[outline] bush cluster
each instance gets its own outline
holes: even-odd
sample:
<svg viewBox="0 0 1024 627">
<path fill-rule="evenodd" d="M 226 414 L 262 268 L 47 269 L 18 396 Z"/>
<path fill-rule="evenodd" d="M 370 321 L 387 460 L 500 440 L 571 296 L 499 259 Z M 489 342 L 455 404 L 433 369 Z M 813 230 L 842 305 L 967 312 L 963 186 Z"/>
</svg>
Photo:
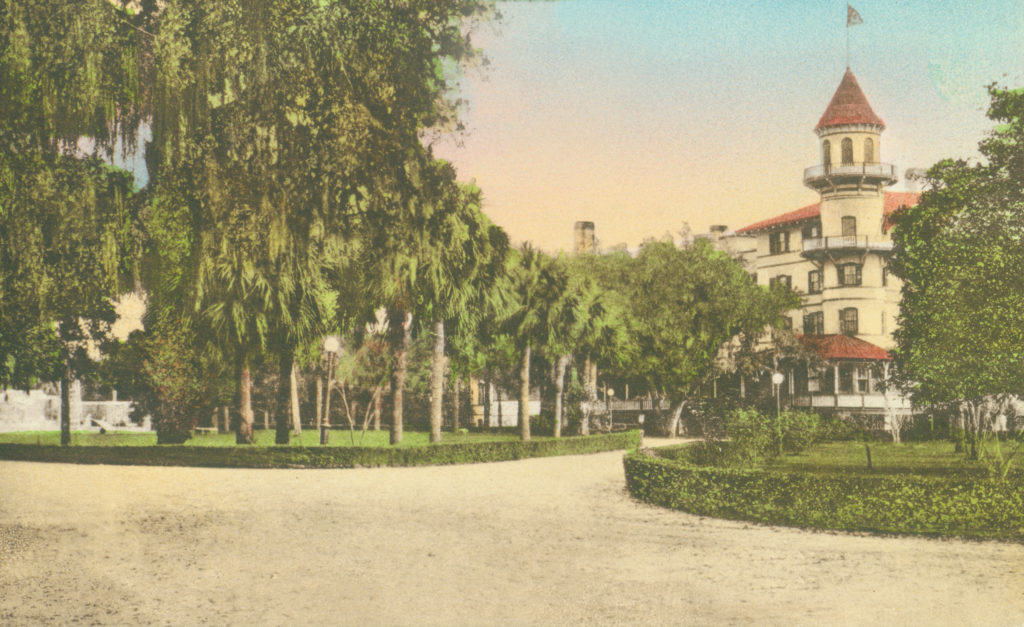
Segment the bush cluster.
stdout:
<svg viewBox="0 0 1024 627">
<path fill-rule="evenodd" d="M 731 408 L 724 416 L 724 433 L 730 441 L 722 442 L 711 440 L 687 454 L 693 463 L 700 465 L 716 465 L 732 467 L 752 467 L 778 452 L 780 436 L 782 451 L 788 453 L 800 453 L 816 441 L 821 431 L 821 420 L 816 413 L 792 409 L 784 410 L 780 416 L 765 414 L 752 406 Z"/>
<path fill-rule="evenodd" d="M 506 441 L 431 445 L 418 447 L 231 447 L 161 446 L 131 447 L 85 446 L 66 447 L 19 444 L 0 444 L 0 459 L 73 463 L 91 463 L 123 465 L 228 467 L 247 468 L 334 468 L 437 465 L 504 461 L 536 457 L 591 453 L 635 448 L 640 445 L 642 436 L 638 430 L 618 433 L 521 441 Z"/>
<path fill-rule="evenodd" d="M 695 514 L 791 526 L 846 530 L 1024 540 L 1024 485 L 1019 481 L 999 481 L 958 476 L 872 475 L 772 472 L 714 467 L 698 467 L 685 461 L 686 454 L 676 451 L 674 460 L 657 457 L 639 451 L 627 455 L 624 462 L 627 488 L 634 497 L 646 502 Z"/>
</svg>

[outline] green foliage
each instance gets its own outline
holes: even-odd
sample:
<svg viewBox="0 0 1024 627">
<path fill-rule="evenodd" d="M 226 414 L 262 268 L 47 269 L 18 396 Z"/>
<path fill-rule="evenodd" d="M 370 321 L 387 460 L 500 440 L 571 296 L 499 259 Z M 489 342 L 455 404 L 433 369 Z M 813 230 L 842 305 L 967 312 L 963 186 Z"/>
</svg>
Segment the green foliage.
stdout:
<svg viewBox="0 0 1024 627">
<path fill-rule="evenodd" d="M 895 357 L 898 377 L 917 403 L 922 405 L 946 402 L 975 402 L 1000 394 L 1024 395 L 1024 313 L 1020 305 L 1024 291 L 1024 186 L 1024 89 L 1007 90 L 989 86 L 991 101 L 988 117 L 999 124 L 978 146 L 985 160 L 977 163 L 948 159 L 935 164 L 925 176 L 927 187 L 916 208 L 901 211 L 895 216 L 894 253 L 889 267 L 904 283 Z"/>
<path fill-rule="evenodd" d="M 108 375 L 123 393 L 128 394 L 133 400 L 135 417 L 151 415 L 159 444 L 181 443 L 189 439 L 200 415 L 210 414 L 218 400 L 217 388 L 218 380 L 208 375 L 209 365 L 204 362 L 192 328 L 182 318 L 156 322 L 144 332 L 135 332 L 127 343 L 113 353 L 104 365 L 106 371 L 117 370 Z"/>
<path fill-rule="evenodd" d="M 931 535 L 995 538 L 1024 540 L 1024 487 L 1020 481 L 1004 482 L 964 477 L 942 477 L 895 474 L 873 475 L 743 470 L 697 466 L 681 461 L 660 458 L 644 450 L 628 454 L 624 460 L 627 488 L 634 497 L 646 502 L 695 514 L 789 526 Z"/>
<path fill-rule="evenodd" d="M 636 448 L 642 440 L 638 431 L 567 438 L 541 438 L 529 441 L 493 441 L 389 447 L 330 446 L 325 447 L 137 446 L 83 446 L 63 447 L 22 444 L 0 444 L 0 459 L 30 461 L 165 466 L 191 466 L 257 468 L 335 468 L 437 465 L 463 463 L 481 463 L 560 455 L 581 454 Z M 202 441 L 206 436 L 191 441 Z"/>
<path fill-rule="evenodd" d="M 798 453 L 805 450 L 818 439 L 821 428 L 821 418 L 815 412 L 793 409 L 786 409 L 781 415 L 783 436 L 782 437 L 783 450 L 788 453 Z"/>
<path fill-rule="evenodd" d="M 755 408 L 751 407 L 737 407 L 725 415 L 725 432 L 730 441 L 728 449 L 729 455 L 724 460 L 731 465 L 735 464 L 747 466 L 753 466 L 760 462 L 769 451 L 773 441 L 773 426 L 769 419 Z"/>
</svg>

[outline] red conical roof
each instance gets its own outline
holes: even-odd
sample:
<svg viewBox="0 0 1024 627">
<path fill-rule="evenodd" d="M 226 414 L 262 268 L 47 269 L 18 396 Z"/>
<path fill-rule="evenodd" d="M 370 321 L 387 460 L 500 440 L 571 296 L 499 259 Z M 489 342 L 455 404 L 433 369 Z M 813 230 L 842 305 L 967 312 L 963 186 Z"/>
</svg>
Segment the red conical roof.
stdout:
<svg viewBox="0 0 1024 627">
<path fill-rule="evenodd" d="M 839 85 L 826 110 L 819 120 L 815 130 L 827 127 L 851 124 L 874 124 L 884 128 L 884 122 L 873 111 L 858 83 L 852 72 L 847 69 Z"/>
</svg>

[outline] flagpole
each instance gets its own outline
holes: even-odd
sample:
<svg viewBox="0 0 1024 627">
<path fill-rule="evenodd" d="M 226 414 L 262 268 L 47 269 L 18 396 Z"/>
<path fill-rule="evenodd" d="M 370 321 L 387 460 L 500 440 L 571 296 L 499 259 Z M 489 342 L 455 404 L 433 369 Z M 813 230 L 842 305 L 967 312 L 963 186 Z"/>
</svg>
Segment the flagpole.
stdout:
<svg viewBox="0 0 1024 627">
<path fill-rule="evenodd" d="M 849 70 L 850 68 L 850 26 L 848 21 L 846 28 L 846 69 Z"/>
</svg>

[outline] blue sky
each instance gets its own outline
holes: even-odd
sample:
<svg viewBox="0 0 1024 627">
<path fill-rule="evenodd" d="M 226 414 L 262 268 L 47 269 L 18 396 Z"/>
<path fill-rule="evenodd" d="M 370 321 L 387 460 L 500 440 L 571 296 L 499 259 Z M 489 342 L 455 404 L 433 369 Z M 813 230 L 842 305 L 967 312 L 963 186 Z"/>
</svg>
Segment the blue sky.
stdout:
<svg viewBox="0 0 1024 627">
<path fill-rule="evenodd" d="M 645 238 L 678 231 L 685 222 L 697 232 L 719 222 L 734 228 L 817 200 L 801 183 L 802 170 L 817 159 L 813 128 L 838 84 L 846 65 L 846 3 L 824 0 L 795 2 L 705 1 L 630 2 L 595 0 L 499 3 L 502 20 L 480 26 L 474 37 L 490 63 L 463 71 L 466 134 L 437 142 L 434 152 L 455 162 L 462 180 L 474 180 L 484 189 L 485 211 L 517 241 L 529 240 L 548 251 L 569 247 L 574 220 L 593 219 L 603 244 L 637 244 Z M 952 2 L 859 0 L 852 3 L 865 22 L 850 29 L 851 67 L 875 110 L 888 124 L 881 143 L 881 158 L 901 168 L 926 167 L 945 156 L 976 156 L 976 144 L 990 124 L 984 117 L 988 82 L 1024 86 L 1024 4 L 1018 1 Z"/>
</svg>

